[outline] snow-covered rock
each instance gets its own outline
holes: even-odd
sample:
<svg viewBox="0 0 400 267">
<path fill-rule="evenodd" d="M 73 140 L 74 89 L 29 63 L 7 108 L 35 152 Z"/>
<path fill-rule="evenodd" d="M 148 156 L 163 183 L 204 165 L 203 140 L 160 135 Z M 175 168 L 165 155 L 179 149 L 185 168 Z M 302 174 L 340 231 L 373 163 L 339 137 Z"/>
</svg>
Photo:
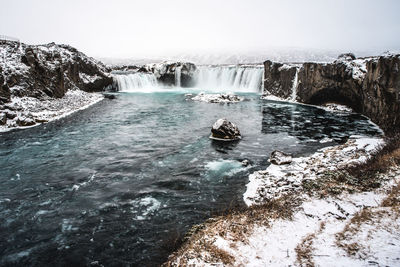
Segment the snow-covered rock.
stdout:
<svg viewBox="0 0 400 267">
<path fill-rule="evenodd" d="M 103 91 L 105 87 L 111 85 L 113 81 L 109 74 L 109 70 L 101 63 L 92 58 L 88 57 L 74 48 L 67 45 L 58 45 L 54 43 L 43 45 L 32 45 L 11 41 L 0 41 L 0 113 L 5 115 L 0 115 L 0 132 L 16 127 L 26 127 L 49 121 L 87 106 L 104 98 L 98 94 L 92 95 L 84 92 L 94 92 Z"/>
<path fill-rule="evenodd" d="M 290 193 L 296 192 L 302 189 L 302 181 L 306 179 L 311 180 L 315 179 L 321 174 L 327 171 L 333 171 L 346 165 L 353 164 L 367 160 L 369 154 L 380 146 L 384 141 L 380 138 L 369 138 L 357 136 L 353 136 L 345 144 L 337 146 L 323 148 L 309 157 L 304 157 L 294 158 L 290 164 L 284 165 L 276 165 L 272 164 L 265 170 L 255 172 L 249 176 L 249 183 L 246 185 L 247 189 L 243 196 L 245 203 L 249 206 L 256 204 L 263 203 Z"/>
<path fill-rule="evenodd" d="M 58 98 L 63 97 L 68 90 L 73 89 L 79 89 L 88 92 L 101 91 L 107 86 L 112 84 L 112 78 L 108 75 L 109 70 L 101 63 L 92 58 L 88 57 L 74 48 L 67 45 L 58 45 L 54 43 L 43 45 L 29 45 L 21 43 L 9 41 L 0 41 L 0 102 L 5 103 L 10 101 L 11 96 L 20 97 L 34 97 L 40 99 L 46 98 L 46 96 Z"/>
<path fill-rule="evenodd" d="M 264 61 L 264 88 L 263 93 L 266 99 L 273 99 L 296 100 L 297 102 L 315 105 L 320 105 L 326 103 L 337 103 L 345 105 L 368 117 L 386 132 L 397 132 L 400 126 L 400 77 L 399 73 L 400 59 L 400 54 L 386 53 L 380 56 L 357 58 L 351 54 L 345 54 L 333 62 L 327 63 L 308 62 L 301 64 L 286 64 Z M 297 80 L 297 83 L 292 82 Z"/>
<path fill-rule="evenodd" d="M 239 130 L 237 126 L 231 122 L 225 119 L 218 119 L 213 125 L 211 130 L 212 136 L 211 134 L 210 138 L 218 140 L 231 141 L 241 139 L 241 135 Z"/>
<path fill-rule="evenodd" d="M 244 100 L 244 98 L 239 96 L 232 93 L 220 94 L 207 94 L 203 92 L 202 92 L 197 95 L 191 98 L 192 100 L 197 101 L 211 103 L 234 103 L 239 102 Z"/>
<path fill-rule="evenodd" d="M 74 112 L 88 107 L 98 102 L 104 98 L 102 94 L 98 93 L 89 93 L 79 90 L 69 90 L 62 98 L 52 98 L 47 96 L 42 99 L 31 97 L 18 97 L 12 96 L 10 102 L 5 104 L 3 111 L 6 117 L 5 123 L 2 126 L 0 122 L 0 133 L 14 128 L 20 128 L 29 127 L 54 120 L 68 115 Z"/>
<path fill-rule="evenodd" d="M 270 156 L 269 161 L 270 162 L 273 164 L 277 165 L 290 164 L 292 161 L 292 156 L 289 154 L 285 153 L 281 151 L 276 150 L 272 152 Z"/>
</svg>

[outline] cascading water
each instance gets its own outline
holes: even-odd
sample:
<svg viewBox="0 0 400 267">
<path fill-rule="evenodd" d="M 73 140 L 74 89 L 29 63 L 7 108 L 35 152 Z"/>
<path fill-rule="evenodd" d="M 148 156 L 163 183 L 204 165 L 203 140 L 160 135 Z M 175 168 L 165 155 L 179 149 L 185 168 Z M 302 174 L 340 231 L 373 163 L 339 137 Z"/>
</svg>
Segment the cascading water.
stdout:
<svg viewBox="0 0 400 267">
<path fill-rule="evenodd" d="M 290 101 L 295 102 L 296 100 L 297 95 L 298 79 L 298 75 L 299 69 L 297 66 L 296 70 L 295 75 L 293 79 L 292 90 L 291 98 Z"/>
<path fill-rule="evenodd" d="M 158 86 L 157 80 L 154 74 L 150 73 L 144 73 L 138 72 L 136 73 L 128 74 L 114 75 L 114 78 L 117 83 L 118 89 L 118 91 L 127 92 L 132 92 L 154 88 Z"/>
<path fill-rule="evenodd" d="M 213 92 L 260 92 L 262 87 L 263 67 L 261 66 L 199 66 L 193 76 L 192 74 L 194 85 L 193 90 L 197 90 Z M 115 74 L 114 78 L 117 84 L 118 91 L 127 92 L 154 92 L 154 90 L 158 90 L 171 89 L 171 87 L 163 86 L 163 84 L 158 82 L 156 76 L 152 73 L 148 73 L 136 72 L 138 73 L 124 74 Z M 175 80 L 174 83 L 176 88 L 181 88 L 182 66 L 177 66 L 174 71 Z"/>
<path fill-rule="evenodd" d="M 175 70 L 175 83 L 176 87 L 181 87 L 181 72 L 182 66 L 177 66 Z"/>
<path fill-rule="evenodd" d="M 198 68 L 196 80 L 196 87 L 201 88 L 205 90 L 218 91 L 232 91 L 236 92 L 240 91 L 245 92 L 259 92 L 262 85 L 263 67 L 235 66 L 200 66 Z"/>
</svg>

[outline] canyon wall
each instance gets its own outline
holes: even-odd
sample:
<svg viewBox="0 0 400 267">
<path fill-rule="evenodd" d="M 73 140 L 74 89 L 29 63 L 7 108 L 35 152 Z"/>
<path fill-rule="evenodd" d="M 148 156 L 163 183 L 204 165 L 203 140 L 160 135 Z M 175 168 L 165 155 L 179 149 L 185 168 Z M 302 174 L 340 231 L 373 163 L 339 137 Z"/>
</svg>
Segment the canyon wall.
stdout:
<svg viewBox="0 0 400 267">
<path fill-rule="evenodd" d="M 330 102 L 344 104 L 369 117 L 372 121 L 376 123 L 386 132 L 398 131 L 400 128 L 400 74 L 399 70 L 400 62 L 400 55 L 387 55 L 376 57 L 362 58 L 356 59 L 352 54 L 345 54 L 332 63 L 306 63 L 299 65 L 275 63 L 267 60 L 264 64 L 265 69 L 264 78 L 264 94 L 270 94 L 287 99 L 291 96 L 294 88 L 296 91 L 296 100 L 301 103 L 314 104 L 318 105 Z M 298 75 L 297 84 L 293 85 L 296 73 L 296 68 L 298 68 Z"/>
<path fill-rule="evenodd" d="M 109 70 L 101 63 L 85 55 L 74 48 L 67 45 L 59 45 L 52 43 L 44 45 L 27 45 L 22 43 L 7 41 L 0 41 L 0 104 L 9 102 L 11 96 L 21 97 L 26 96 L 38 98 L 52 97 L 57 98 L 63 97 L 67 90 L 72 89 L 79 89 L 87 92 L 102 91 L 113 82 L 109 74 Z"/>
</svg>

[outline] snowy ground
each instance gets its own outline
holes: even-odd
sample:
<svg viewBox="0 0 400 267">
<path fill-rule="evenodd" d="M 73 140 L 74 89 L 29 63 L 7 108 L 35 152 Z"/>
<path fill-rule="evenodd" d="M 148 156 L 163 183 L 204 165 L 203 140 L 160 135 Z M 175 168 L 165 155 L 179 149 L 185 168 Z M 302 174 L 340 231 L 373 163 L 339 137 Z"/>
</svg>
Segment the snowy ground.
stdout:
<svg viewBox="0 0 400 267">
<path fill-rule="evenodd" d="M 393 168 L 387 173 L 381 175 L 382 187 L 366 192 L 357 191 L 351 194 L 346 190 L 323 197 L 307 193 L 302 187 L 304 179 L 313 180 L 318 179 L 322 174 L 350 164 L 366 160 L 371 152 L 383 143 L 382 139 L 355 136 L 343 145 L 325 148 L 308 157 L 297 158 L 289 165 L 272 165 L 264 171 L 259 171 L 252 174 L 244 198 L 246 204 L 250 206 L 249 210 L 216 218 L 208 221 L 202 226 L 198 226 L 189 240 L 179 251 L 172 255 L 168 264 L 175 266 L 187 265 L 192 266 L 367 266 L 400 266 L 400 207 L 398 197 L 400 189 L 400 168 Z"/>
<path fill-rule="evenodd" d="M 295 213 L 292 220 L 282 219 L 271 220 L 270 226 L 255 226 L 252 233 L 245 242 L 238 242 L 234 243 L 220 237 L 215 238 L 215 245 L 219 248 L 226 251 L 235 258 L 233 266 L 288 266 L 292 265 L 299 266 L 364 266 L 368 265 L 381 266 L 400 266 L 400 223 L 399 212 L 391 207 L 385 207 L 381 204 L 387 195 L 384 189 L 380 191 L 351 194 L 343 194 L 338 198 L 317 199 L 311 198 L 304 201 L 299 211 Z M 400 172 L 392 172 L 393 180 L 399 181 Z M 364 213 L 369 213 L 364 219 Z"/>
<path fill-rule="evenodd" d="M 244 201 L 249 206 L 281 197 L 285 194 L 292 193 L 302 190 L 302 181 L 305 179 L 316 179 L 319 175 L 353 163 L 361 162 L 366 160 L 370 152 L 384 142 L 379 138 L 361 138 L 358 136 L 353 136 L 343 145 L 329 147 L 321 149 L 309 157 L 294 158 L 291 164 L 287 165 L 275 165 L 271 164 L 266 170 L 255 172 L 249 176 L 249 181 L 246 192 L 244 194 Z"/>
<path fill-rule="evenodd" d="M 11 102 L 6 104 L 0 112 L 0 117 L 7 117 L 5 125 L 0 125 L 0 131 L 2 132 L 17 128 L 22 128 L 31 127 L 39 124 L 48 122 L 68 115 L 72 113 L 86 108 L 98 102 L 104 98 L 102 94 L 98 93 L 89 93 L 79 90 L 68 90 L 64 97 L 58 99 L 49 97 L 45 99 L 41 100 L 31 97 L 12 97 Z"/>
</svg>

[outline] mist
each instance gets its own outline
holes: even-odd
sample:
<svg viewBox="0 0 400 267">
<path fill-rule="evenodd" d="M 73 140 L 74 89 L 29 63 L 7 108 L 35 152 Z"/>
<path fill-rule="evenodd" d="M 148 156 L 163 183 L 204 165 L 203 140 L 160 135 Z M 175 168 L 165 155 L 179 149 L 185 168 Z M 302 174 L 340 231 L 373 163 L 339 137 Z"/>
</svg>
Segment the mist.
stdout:
<svg viewBox="0 0 400 267">
<path fill-rule="evenodd" d="M 80 1 L 76 0 L 66 1 L 57 0 L 27 1 L 18 0 L 8 1 L 2 0 L 0 14 L 0 34 L 15 37 L 26 43 L 37 44 L 52 42 L 69 44 L 91 56 L 99 58 L 143 58 L 194 57 L 198 55 L 261 55 L 275 51 L 282 54 L 288 51 L 332 51 L 336 52 L 351 51 L 366 54 L 380 53 L 386 50 L 400 50 L 400 17 L 398 13 L 400 2 L 394 0 L 372 1 L 363 1 L 359 0 L 347 1 L 342 0 L 268 1 L 255 0 L 249 1 L 206 0 L 198 1 L 170 0 L 129 1 L 121 0 L 114 1 L 96 0 Z"/>
</svg>

